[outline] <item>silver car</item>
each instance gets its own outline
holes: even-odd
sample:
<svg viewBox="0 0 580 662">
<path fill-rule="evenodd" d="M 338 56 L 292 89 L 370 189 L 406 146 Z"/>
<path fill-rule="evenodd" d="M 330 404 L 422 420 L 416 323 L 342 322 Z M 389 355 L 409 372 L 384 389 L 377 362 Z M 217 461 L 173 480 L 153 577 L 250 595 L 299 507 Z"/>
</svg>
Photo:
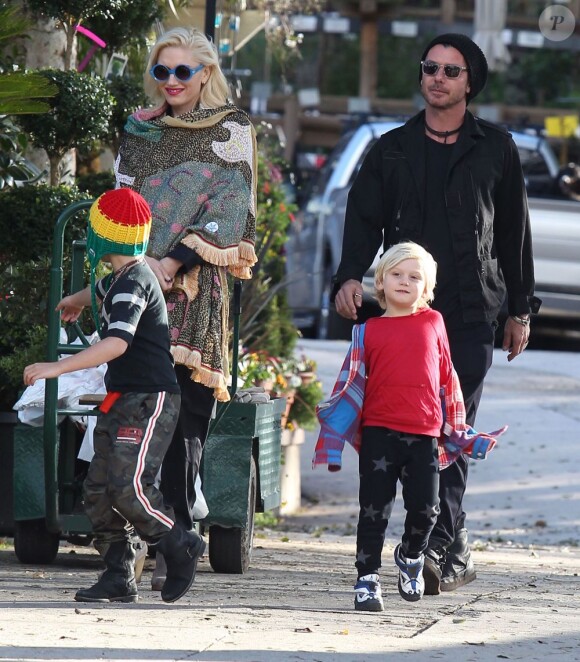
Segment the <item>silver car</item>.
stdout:
<svg viewBox="0 0 580 662">
<path fill-rule="evenodd" d="M 295 324 L 307 335 L 322 338 L 350 338 L 351 323 L 337 315 L 330 303 L 331 279 L 339 265 L 348 192 L 369 149 L 382 134 L 400 126 L 400 121 L 366 123 L 344 135 L 321 170 L 308 201 L 300 211 L 291 227 L 286 247 L 287 293 Z M 570 168 L 565 176 L 549 143 L 538 133 L 511 131 L 519 151 L 528 192 L 533 242 L 537 294 L 543 301 L 540 315 L 559 318 L 580 317 L 580 201 L 573 189 L 577 186 L 577 169 Z M 361 318 L 378 312 L 378 307 L 372 296 L 374 267 L 378 259 L 379 255 L 363 279 L 364 300 Z"/>
</svg>

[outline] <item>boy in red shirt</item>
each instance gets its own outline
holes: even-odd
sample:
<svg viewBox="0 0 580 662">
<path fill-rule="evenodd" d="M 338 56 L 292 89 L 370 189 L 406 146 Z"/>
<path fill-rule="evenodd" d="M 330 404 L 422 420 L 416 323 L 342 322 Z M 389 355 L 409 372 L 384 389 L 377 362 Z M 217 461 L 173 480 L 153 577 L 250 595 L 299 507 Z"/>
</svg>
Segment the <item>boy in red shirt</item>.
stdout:
<svg viewBox="0 0 580 662">
<path fill-rule="evenodd" d="M 360 478 L 356 566 L 358 571 L 355 608 L 360 610 L 379 611 L 383 609 L 378 573 L 385 533 L 395 500 L 397 480 L 401 479 L 405 509 L 407 513 L 402 541 L 395 550 L 395 561 L 399 569 L 399 593 L 406 601 L 420 600 L 424 591 L 423 570 L 425 550 L 439 511 L 439 484 L 438 437 L 443 426 L 440 387 L 451 388 L 453 371 L 447 337 L 442 316 L 427 305 L 433 298 L 437 266 L 431 255 L 420 246 L 409 241 L 392 246 L 382 257 L 375 272 L 376 297 L 385 312 L 381 317 L 369 319 L 366 324 L 364 347 L 367 379 L 362 414 L 362 434 L 359 464 Z"/>
<path fill-rule="evenodd" d="M 358 579 L 355 589 L 355 609 L 381 612 L 383 607 L 378 573 L 386 528 L 394 505 L 398 479 L 402 482 L 404 504 L 407 512 L 404 535 L 394 554 L 399 571 L 398 593 L 407 601 L 418 601 L 424 593 L 423 567 L 425 550 L 439 511 L 439 476 L 438 439 L 444 423 L 441 402 L 441 388 L 453 393 L 461 408 L 462 397 L 455 386 L 448 342 L 442 315 L 429 307 L 435 285 L 437 265 L 431 255 L 420 246 L 411 242 L 403 242 L 392 247 L 383 255 L 375 272 L 376 296 L 385 314 L 367 321 L 364 342 L 364 354 L 367 378 L 362 413 L 362 433 L 359 466 L 360 470 L 359 513 L 356 563 Z"/>
<path fill-rule="evenodd" d="M 330 398 L 316 407 L 321 428 L 312 465 L 327 464 L 330 471 L 340 471 L 344 443 L 349 442 L 359 454 L 359 514 L 356 563 L 358 578 L 355 588 L 355 610 L 383 611 L 383 604 L 378 574 L 386 529 L 395 501 L 397 481 L 401 479 L 404 504 L 407 514 L 402 542 L 395 548 L 395 562 L 399 569 L 399 593 L 406 601 L 419 601 L 425 592 L 423 568 L 430 571 L 429 560 L 423 555 L 439 511 L 439 472 L 454 462 L 462 452 L 475 459 L 484 459 L 507 426 L 489 434 L 476 432 L 466 424 L 464 403 L 457 375 L 452 365 L 447 335 L 441 314 L 429 307 L 435 285 L 437 265 L 431 255 L 419 245 L 408 241 L 393 246 L 383 255 L 375 272 L 376 296 L 385 314 L 353 328 L 352 343 Z"/>
</svg>

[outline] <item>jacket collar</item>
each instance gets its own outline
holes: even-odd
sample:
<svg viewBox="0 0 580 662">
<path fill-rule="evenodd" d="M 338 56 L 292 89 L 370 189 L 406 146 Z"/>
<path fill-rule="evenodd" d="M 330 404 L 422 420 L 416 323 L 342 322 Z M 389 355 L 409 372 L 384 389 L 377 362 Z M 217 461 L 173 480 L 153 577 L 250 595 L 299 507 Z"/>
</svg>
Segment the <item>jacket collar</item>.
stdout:
<svg viewBox="0 0 580 662">
<path fill-rule="evenodd" d="M 478 139 L 484 137 L 484 133 L 478 124 L 471 112 L 466 111 L 464 124 L 459 134 L 459 137 L 456 143 L 456 148 L 453 150 L 449 164 L 449 172 L 476 144 Z"/>
<path fill-rule="evenodd" d="M 412 170 L 419 192 L 424 191 L 425 177 L 425 140 L 424 123 L 425 111 L 423 110 L 411 118 L 402 128 L 402 139 L 401 144 L 402 150 Z M 473 148 L 479 138 L 485 135 L 472 113 L 466 110 L 464 125 L 461 130 L 449 163 L 450 171 L 462 157 Z"/>
</svg>

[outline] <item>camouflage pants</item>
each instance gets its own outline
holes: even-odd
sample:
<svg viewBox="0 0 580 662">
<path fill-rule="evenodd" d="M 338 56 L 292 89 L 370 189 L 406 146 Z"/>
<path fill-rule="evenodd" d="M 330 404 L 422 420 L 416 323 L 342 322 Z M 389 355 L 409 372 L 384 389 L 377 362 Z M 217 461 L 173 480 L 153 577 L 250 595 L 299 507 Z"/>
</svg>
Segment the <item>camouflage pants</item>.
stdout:
<svg viewBox="0 0 580 662">
<path fill-rule="evenodd" d="M 132 526 L 142 539 L 148 542 L 156 542 L 174 526 L 174 510 L 165 506 L 162 495 L 155 485 L 155 479 L 173 435 L 178 418 L 180 405 L 180 394 L 162 393 L 125 393 L 114 403 L 109 411 L 99 416 L 94 435 L 94 454 L 84 484 L 84 499 L 86 512 L 91 522 L 96 545 L 132 539 Z"/>
</svg>

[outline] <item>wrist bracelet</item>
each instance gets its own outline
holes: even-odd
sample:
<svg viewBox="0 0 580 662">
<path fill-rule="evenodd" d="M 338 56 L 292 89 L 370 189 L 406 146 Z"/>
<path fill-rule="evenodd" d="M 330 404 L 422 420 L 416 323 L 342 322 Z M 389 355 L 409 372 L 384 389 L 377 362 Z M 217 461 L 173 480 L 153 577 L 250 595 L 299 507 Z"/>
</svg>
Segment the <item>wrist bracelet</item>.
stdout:
<svg viewBox="0 0 580 662">
<path fill-rule="evenodd" d="M 513 320 L 517 323 L 521 325 L 526 327 L 530 325 L 530 318 L 524 318 L 516 315 L 512 315 L 511 318 Z"/>
</svg>

